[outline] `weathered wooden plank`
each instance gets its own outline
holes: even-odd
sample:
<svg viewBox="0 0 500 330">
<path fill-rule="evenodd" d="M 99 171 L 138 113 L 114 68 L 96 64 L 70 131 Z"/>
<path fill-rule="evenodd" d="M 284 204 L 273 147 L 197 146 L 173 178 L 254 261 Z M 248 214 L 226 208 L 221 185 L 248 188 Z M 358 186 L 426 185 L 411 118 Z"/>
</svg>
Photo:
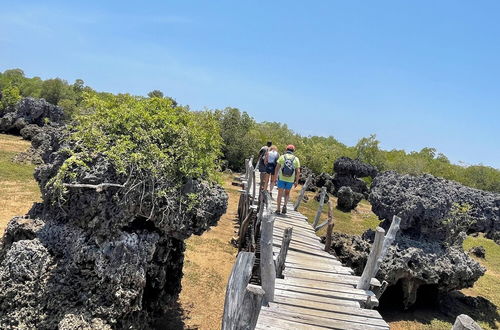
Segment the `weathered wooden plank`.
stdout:
<svg viewBox="0 0 500 330">
<path fill-rule="evenodd" d="M 289 252 L 294 252 L 299 253 L 300 256 L 305 258 L 312 257 L 324 258 L 326 260 L 322 261 L 328 263 L 330 262 L 336 264 L 340 264 L 340 261 L 337 260 L 332 258 L 328 258 L 328 257 L 318 252 L 318 250 L 319 249 L 308 248 L 292 243 L 289 248 Z M 281 242 L 273 242 L 273 244 L 274 248 L 279 250 L 281 246 Z"/>
<path fill-rule="evenodd" d="M 285 267 L 285 262 L 289 247 L 292 237 L 293 231 L 293 227 L 290 227 L 285 230 L 283 234 L 282 243 L 280 247 L 279 253 L 277 257 L 276 266 L 276 271 L 277 277 L 282 277 L 282 273 Z"/>
<path fill-rule="evenodd" d="M 374 271 L 376 266 L 377 260 L 379 257 L 382 250 L 383 244 L 383 240 L 385 231 L 382 227 L 377 227 L 375 234 L 375 238 L 367 261 L 362 274 L 357 284 L 357 289 L 368 289 L 370 286 L 370 282 L 374 275 Z"/>
<path fill-rule="evenodd" d="M 328 297 L 293 291 L 279 289 L 275 289 L 275 296 L 280 296 L 288 298 L 292 298 L 311 301 L 316 302 L 322 302 L 328 304 L 333 304 L 337 305 L 342 306 L 360 307 L 360 303 L 356 300 L 351 300 Z"/>
<path fill-rule="evenodd" d="M 307 287 L 302 287 L 279 283 L 275 283 L 275 288 L 280 290 L 297 292 L 310 294 L 338 299 L 350 300 L 359 302 L 360 304 L 364 304 L 369 296 L 365 294 L 357 294 L 353 293 L 339 292 L 327 290 L 323 288 L 319 289 Z M 375 296 L 371 295 L 372 299 L 373 306 L 378 306 L 378 301 Z"/>
<path fill-rule="evenodd" d="M 326 235 L 325 246 L 324 251 L 329 252 L 331 248 L 331 243 L 333 230 L 334 226 L 333 211 L 333 201 L 330 199 L 328 202 L 328 223 Z"/>
<path fill-rule="evenodd" d="M 282 304 L 271 303 L 269 309 L 270 310 L 275 311 L 279 313 L 280 311 L 300 314 L 305 315 L 317 316 L 322 318 L 339 320 L 346 321 L 363 324 L 378 326 L 388 329 L 389 327 L 387 323 L 381 318 L 375 318 L 353 315 L 346 314 L 330 311 L 326 311 L 301 307 Z"/>
<path fill-rule="evenodd" d="M 273 301 L 274 293 L 274 287 L 276 276 L 276 272 L 273 254 L 273 225 L 274 219 L 267 209 L 266 211 L 264 211 L 261 223 L 261 238 L 260 253 L 261 261 L 260 259 L 261 280 L 262 286 L 265 292 L 263 303 L 265 305 Z"/>
<path fill-rule="evenodd" d="M 234 329 L 243 330 L 252 330 L 254 329 L 258 319 L 262 305 L 262 301 L 265 293 L 263 289 L 259 286 L 248 284 L 238 313 L 237 318 L 235 322 L 236 328 Z"/>
<path fill-rule="evenodd" d="M 317 281 L 312 279 L 288 278 L 286 279 L 277 279 L 276 282 L 291 287 L 301 287 L 318 289 L 327 291 L 331 291 L 349 293 L 371 296 L 373 293 L 368 290 L 362 290 L 354 288 L 352 285 L 348 285 L 332 283 L 326 283 L 321 281 Z"/>
<path fill-rule="evenodd" d="M 365 309 L 356 307 L 335 305 L 320 302 L 301 299 L 291 298 L 279 296 L 276 296 L 274 302 L 279 304 L 283 304 L 306 308 L 308 308 L 327 311 L 331 311 L 358 316 L 363 316 L 367 317 L 380 318 L 380 314 L 375 310 Z"/>
<path fill-rule="evenodd" d="M 317 212 L 313 222 L 312 226 L 314 229 L 318 225 L 322 211 L 322 210 L 324 203 L 326 192 L 326 188 L 325 186 L 321 188 L 320 199 Z"/>
<path fill-rule="evenodd" d="M 297 211 L 300 205 L 306 190 L 312 179 L 312 174 L 310 174 L 307 178 L 301 190 L 296 202 L 294 206 L 294 210 Z"/>
<path fill-rule="evenodd" d="M 272 316 L 267 315 L 263 313 L 260 314 L 256 329 L 279 329 L 288 330 L 292 329 L 297 330 L 306 330 L 329 329 L 324 327 L 314 326 L 307 324 L 293 321 L 278 319 Z"/>
<path fill-rule="evenodd" d="M 304 258 L 306 262 L 307 261 L 322 263 L 327 263 L 331 262 L 332 263 L 339 263 L 341 262 L 337 260 L 331 256 L 324 256 L 326 255 L 320 256 L 314 256 L 307 253 L 295 251 L 289 251 L 290 256 L 292 256 L 298 258 Z"/>
<path fill-rule="evenodd" d="M 299 253 L 301 254 L 292 254 L 293 252 L 297 252 L 292 249 L 293 250 L 289 250 L 289 254 L 287 256 L 287 260 L 292 263 L 306 265 L 314 267 L 314 266 L 319 265 L 323 265 L 342 266 L 342 265 L 339 261 L 328 259 L 324 259 L 320 257 L 309 254 Z M 278 248 L 273 248 L 276 249 Z"/>
<path fill-rule="evenodd" d="M 318 274 L 314 274 L 314 279 L 327 282 L 342 283 L 350 284 L 355 285 L 359 282 L 360 276 L 348 275 L 322 274 L 316 273 Z M 306 279 L 311 277 L 311 272 L 298 270 L 294 269 L 286 269 L 284 272 L 285 277 L 289 276 L 290 277 L 303 278 L 307 278 Z M 376 286 L 380 286 L 380 282 L 376 279 L 372 277 L 371 285 Z"/>
<path fill-rule="evenodd" d="M 319 326 L 332 329 L 357 329 L 362 330 L 366 329 L 373 330 L 387 329 L 386 327 L 382 327 L 374 325 L 365 325 L 353 322 L 341 320 L 329 319 L 311 315 L 293 313 L 286 311 L 281 310 L 279 311 L 266 309 L 262 313 L 267 316 L 277 318 L 284 320 L 307 324 L 311 326 Z"/>
<path fill-rule="evenodd" d="M 353 275 L 353 271 L 350 269 L 346 267 L 339 266 L 335 267 L 331 267 L 328 269 L 314 269 L 313 267 L 287 263 L 285 268 L 309 271 L 313 273 L 310 275 L 314 277 L 316 272 L 330 274 L 328 273 L 334 274 Z"/>
<path fill-rule="evenodd" d="M 234 264 L 227 284 L 224 307 L 224 310 L 222 322 L 222 329 L 234 329 L 237 315 L 247 286 L 250 279 L 253 265 L 255 258 L 254 254 L 249 252 L 240 252 L 237 257 L 235 264 Z"/>
<path fill-rule="evenodd" d="M 320 243 L 320 241 L 319 237 L 314 235 L 315 234 L 308 234 L 302 231 L 296 227 L 291 225 L 292 226 L 285 227 L 281 227 L 277 226 L 276 229 L 281 233 L 277 236 L 282 236 L 283 231 L 287 228 L 291 227 L 295 228 L 295 234 L 296 240 L 303 241 L 310 241 L 313 243 Z"/>
</svg>

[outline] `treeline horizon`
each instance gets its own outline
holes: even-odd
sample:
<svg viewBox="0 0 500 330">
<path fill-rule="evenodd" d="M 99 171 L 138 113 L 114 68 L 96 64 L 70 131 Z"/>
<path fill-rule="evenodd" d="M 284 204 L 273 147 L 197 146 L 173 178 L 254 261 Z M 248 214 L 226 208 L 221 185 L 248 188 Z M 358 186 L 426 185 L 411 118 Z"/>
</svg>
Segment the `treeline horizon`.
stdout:
<svg viewBox="0 0 500 330">
<path fill-rule="evenodd" d="M 465 166 L 453 163 L 442 153 L 431 147 L 426 147 L 418 151 L 406 151 L 401 149 L 383 150 L 375 135 L 361 138 L 355 146 L 347 146 L 332 136 L 303 136 L 290 129 L 286 124 L 277 122 L 258 122 L 246 112 L 230 107 L 223 109 L 196 111 L 210 113 L 219 123 L 219 131 L 212 134 L 219 134 L 222 138 L 222 167 L 237 171 L 241 170 L 245 160 L 252 152 L 256 161 L 258 150 L 268 141 L 272 141 L 282 153 L 287 144 L 294 144 L 302 164 L 318 174 L 324 172 L 333 174 L 333 161 L 342 156 L 358 159 L 375 166 L 381 171 L 393 170 L 402 174 L 418 175 L 425 173 L 455 181 L 474 188 L 500 193 L 500 170 L 483 164 Z M 189 106 L 180 106 L 173 98 L 166 96 L 159 90 L 153 90 L 146 96 L 136 96 L 129 94 L 116 94 L 97 91 L 86 85 L 82 79 L 76 79 L 72 85 L 61 78 L 43 79 L 37 77 L 27 78 L 21 69 L 9 69 L 0 74 L 0 89 L 2 96 L 0 103 L 0 113 L 16 104 L 23 97 L 43 98 L 49 102 L 63 108 L 68 121 L 86 113 L 83 100 L 85 96 L 90 94 L 98 98 L 107 99 L 118 96 L 142 98 L 167 98 L 176 106 L 189 110 Z"/>
</svg>

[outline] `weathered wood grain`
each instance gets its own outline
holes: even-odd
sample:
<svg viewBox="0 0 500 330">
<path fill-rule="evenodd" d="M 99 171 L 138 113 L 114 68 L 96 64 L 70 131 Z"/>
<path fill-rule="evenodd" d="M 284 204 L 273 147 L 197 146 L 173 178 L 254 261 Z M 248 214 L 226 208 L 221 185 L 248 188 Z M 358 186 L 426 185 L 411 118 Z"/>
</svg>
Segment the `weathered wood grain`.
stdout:
<svg viewBox="0 0 500 330">
<path fill-rule="evenodd" d="M 224 330 L 235 329 L 235 323 L 245 292 L 247 286 L 250 279 L 255 256 L 252 252 L 240 252 L 238 255 L 229 278 L 226 291 L 223 316 L 222 321 L 222 329 Z"/>
</svg>

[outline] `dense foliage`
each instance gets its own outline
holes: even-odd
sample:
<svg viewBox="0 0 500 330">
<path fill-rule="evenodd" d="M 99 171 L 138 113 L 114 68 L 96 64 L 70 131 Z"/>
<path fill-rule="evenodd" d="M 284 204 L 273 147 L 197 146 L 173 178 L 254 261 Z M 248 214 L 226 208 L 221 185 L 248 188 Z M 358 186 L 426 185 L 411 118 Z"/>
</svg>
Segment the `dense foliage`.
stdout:
<svg viewBox="0 0 500 330">
<path fill-rule="evenodd" d="M 219 167 L 221 141 L 218 122 L 211 112 L 191 112 L 187 108 L 173 105 L 171 99 L 159 98 L 147 98 L 124 95 L 103 97 L 92 93 L 84 93 L 82 107 L 86 109 L 86 113 L 77 116 L 70 126 L 69 140 L 73 146 L 70 156 L 61 167 L 57 174 L 48 184 L 58 191 L 60 198 L 64 195 L 63 183 L 72 181 L 76 173 L 82 172 L 102 156 L 111 162 L 118 175 L 145 182 L 155 190 L 153 198 L 166 197 L 176 193 L 185 182 L 186 178 L 216 181 Z M 159 183 L 169 183 L 166 186 Z"/>
<path fill-rule="evenodd" d="M 221 148 L 223 166 L 235 170 L 241 170 L 245 160 L 253 151 L 255 160 L 260 147 L 270 140 L 282 151 L 288 143 L 294 144 L 302 163 L 317 173 L 324 172 L 332 173 L 334 160 L 342 156 L 357 158 L 375 166 L 380 170 L 394 170 L 400 173 L 418 174 L 427 173 L 453 180 L 478 189 L 500 192 L 500 170 L 485 165 L 463 166 L 452 164 L 445 155 L 439 153 L 433 148 L 424 148 L 419 151 L 407 152 L 403 150 L 381 150 L 378 141 L 374 135 L 360 139 L 354 147 L 347 146 L 332 137 L 309 136 L 305 137 L 294 132 L 285 124 L 273 122 L 257 123 L 250 115 L 235 108 L 194 113 L 188 111 L 188 107 L 179 107 L 176 101 L 156 89 L 147 94 L 149 98 L 135 97 L 126 94 L 114 95 L 110 93 L 97 92 L 84 84 L 83 80 L 78 79 L 72 84 L 58 78 L 43 80 L 37 77 L 27 78 L 19 68 L 0 73 L 0 89 L 3 95 L 0 105 L 0 109 L 16 103 L 22 96 L 43 97 L 52 103 L 62 106 L 68 118 L 78 118 L 82 129 L 87 126 L 90 131 L 94 122 L 100 123 L 98 128 L 101 132 L 99 148 L 106 149 L 108 145 L 113 147 L 109 154 L 120 153 L 121 147 L 128 146 L 129 141 L 120 147 L 114 145 L 113 129 L 109 126 L 125 128 L 138 128 L 140 133 L 148 129 L 148 120 L 164 120 L 164 108 L 173 109 L 182 109 L 182 113 L 205 118 L 198 123 L 209 127 L 196 127 L 194 145 L 185 144 L 184 148 L 192 148 L 198 152 L 209 152 L 206 159 L 193 160 L 193 154 L 186 158 L 186 163 L 181 165 L 188 175 L 204 175 L 213 171 L 218 164 L 211 150 L 223 141 Z M 135 138 L 136 146 L 149 141 L 138 134 Z M 196 144 L 201 142 L 207 143 L 207 150 L 197 149 Z M 156 108 L 162 109 L 161 113 L 152 114 L 149 109 Z M 87 116 L 90 103 L 95 111 Z M 126 155 L 131 149 L 126 147 L 121 155 Z M 185 121 L 181 120 L 175 124 L 183 126 Z M 147 152 L 158 152 L 158 150 L 147 150 Z M 172 150 L 165 153 L 172 156 Z M 147 122 L 140 124 L 141 119 Z M 133 108 L 132 114 L 127 113 Z M 207 128 L 207 132 L 200 131 Z M 164 146 L 159 144 L 160 150 Z M 126 118 L 126 122 L 120 122 Z"/>
</svg>

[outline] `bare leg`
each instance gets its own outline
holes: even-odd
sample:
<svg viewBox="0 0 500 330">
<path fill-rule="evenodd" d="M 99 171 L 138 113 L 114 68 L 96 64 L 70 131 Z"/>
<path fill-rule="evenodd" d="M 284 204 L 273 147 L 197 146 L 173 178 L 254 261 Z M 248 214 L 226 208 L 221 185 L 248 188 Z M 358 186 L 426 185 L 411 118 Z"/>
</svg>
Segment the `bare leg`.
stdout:
<svg viewBox="0 0 500 330">
<path fill-rule="evenodd" d="M 263 189 L 264 191 L 267 190 L 268 185 L 269 181 L 269 179 L 270 175 L 266 173 L 266 175 L 264 177 L 264 184 Z"/>
<path fill-rule="evenodd" d="M 284 189 L 278 188 L 278 192 L 277 205 L 277 211 L 280 211 L 281 210 L 280 206 L 281 208 L 281 199 L 283 195 L 284 191 Z"/>
<path fill-rule="evenodd" d="M 284 206 L 286 206 L 287 205 L 289 200 L 290 190 L 285 190 L 285 197 Z"/>
<path fill-rule="evenodd" d="M 267 174 L 268 173 L 262 172 L 260 172 L 260 189 L 263 190 L 264 188 L 265 178 Z"/>
<path fill-rule="evenodd" d="M 271 175 L 271 179 L 269 191 L 271 194 L 273 189 L 274 188 L 275 180 L 275 175 Z"/>
</svg>

